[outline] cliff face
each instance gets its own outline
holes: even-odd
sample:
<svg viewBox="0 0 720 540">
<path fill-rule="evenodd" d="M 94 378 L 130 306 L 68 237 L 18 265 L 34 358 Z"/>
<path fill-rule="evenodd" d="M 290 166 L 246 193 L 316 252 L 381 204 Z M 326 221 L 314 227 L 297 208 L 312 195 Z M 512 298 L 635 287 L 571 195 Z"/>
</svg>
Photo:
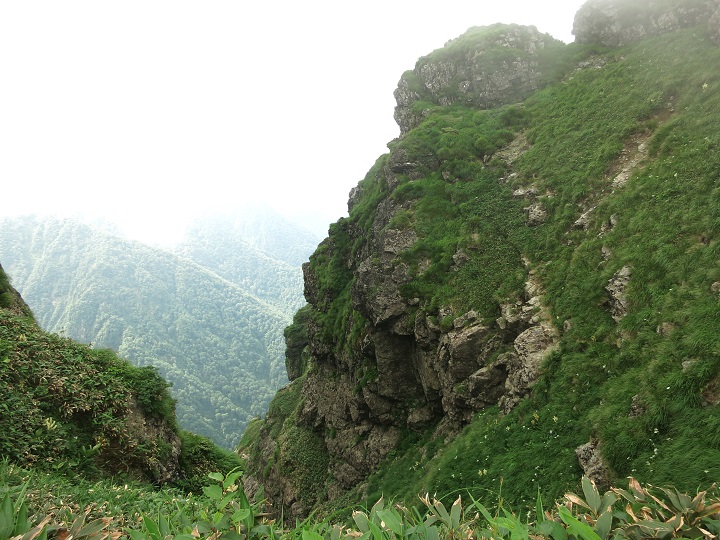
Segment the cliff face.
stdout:
<svg viewBox="0 0 720 540">
<path fill-rule="evenodd" d="M 448 42 L 445 47 L 419 60 L 414 69 L 403 74 L 394 93 L 397 102 L 395 117 L 403 135 L 419 124 L 427 113 L 428 102 L 443 105 L 462 104 L 485 109 L 521 101 L 543 85 L 550 76 L 553 65 L 547 61 L 563 44 L 546 34 L 542 34 L 534 27 L 496 25 L 491 27 L 472 28 L 461 36 Z"/>
<path fill-rule="evenodd" d="M 720 117 L 715 76 L 700 67 L 720 60 L 720 50 L 707 41 L 707 25 L 616 53 L 569 46 L 557 48 L 552 59 L 532 55 L 556 45 L 530 28 L 496 26 L 463 35 L 461 55 L 456 41 L 421 61 L 399 81 L 397 118 L 403 132 L 349 196 L 349 217 L 336 223 L 304 268 L 307 308 L 286 333 L 291 384 L 277 395 L 264 422 L 252 426 L 257 439 L 242 446 L 250 459 L 249 481 L 292 518 L 349 496 L 412 495 L 422 492 L 448 493 L 461 488 L 495 490 L 503 477 L 503 496 L 519 501 L 532 500 L 540 484 L 548 497 L 559 496 L 584 472 L 600 483 L 628 474 L 692 485 L 710 470 L 720 472 L 720 446 L 715 437 L 689 426 L 710 425 L 718 418 L 719 345 L 718 256 L 717 199 L 709 200 L 706 193 L 716 192 L 720 157 L 711 118 Z M 517 59 L 522 50 L 527 61 L 500 62 L 486 78 L 477 59 L 494 55 L 497 47 Z M 484 80 L 506 82 L 489 91 Z"/>
</svg>

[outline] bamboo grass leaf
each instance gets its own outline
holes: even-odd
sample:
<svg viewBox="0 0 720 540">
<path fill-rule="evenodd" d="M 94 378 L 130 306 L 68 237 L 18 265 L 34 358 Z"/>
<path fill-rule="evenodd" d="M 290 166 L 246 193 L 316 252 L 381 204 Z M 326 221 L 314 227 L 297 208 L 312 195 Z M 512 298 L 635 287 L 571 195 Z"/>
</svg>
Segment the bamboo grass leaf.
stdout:
<svg viewBox="0 0 720 540">
<path fill-rule="evenodd" d="M 13 534 L 14 536 L 23 534 L 27 532 L 30 528 L 30 522 L 28 518 L 28 514 L 27 503 L 23 501 L 19 506 L 16 512 L 15 523 Z"/>
<path fill-rule="evenodd" d="M 14 528 L 14 510 L 12 502 L 8 493 L 6 493 L 0 503 L 0 538 L 4 539 L 10 537 Z"/>
<path fill-rule="evenodd" d="M 450 511 L 450 521 L 452 529 L 456 529 L 459 527 L 462 514 L 462 503 L 460 495 L 453 504 Z"/>
<path fill-rule="evenodd" d="M 154 540 L 161 540 L 162 538 L 158 524 L 154 521 L 148 516 L 142 513 L 143 525 L 149 536 Z"/>
<path fill-rule="evenodd" d="M 232 485 L 242 476 L 244 471 L 239 468 L 237 468 L 227 474 L 223 482 L 223 489 L 226 489 Z"/>
<path fill-rule="evenodd" d="M 608 537 L 612 527 L 613 515 L 611 509 L 607 508 L 598 518 L 595 524 L 595 529 L 598 535 L 604 540 L 606 540 Z"/>
<path fill-rule="evenodd" d="M 324 540 L 323 536 L 314 531 L 308 530 L 303 530 L 302 533 L 302 540 Z"/>
<path fill-rule="evenodd" d="M 369 524 L 369 520 L 367 515 L 362 512 L 356 511 L 351 515 L 354 521 L 359 530 L 363 533 L 367 533 L 370 531 Z"/>
<path fill-rule="evenodd" d="M 567 533 L 565 529 L 561 524 L 551 520 L 546 520 L 536 526 L 536 531 L 545 536 L 550 537 L 554 540 L 567 540 Z"/>
<path fill-rule="evenodd" d="M 390 509 L 385 509 L 378 512 L 378 516 L 384 524 L 384 526 L 399 536 L 403 536 L 403 527 L 402 522 L 394 511 Z"/>
<path fill-rule="evenodd" d="M 591 527 L 575 518 L 564 506 L 558 506 L 558 512 L 562 520 L 567 526 L 570 533 L 580 537 L 584 540 L 603 540 Z"/>
<path fill-rule="evenodd" d="M 590 508 L 596 515 L 600 513 L 601 509 L 601 498 L 596 487 L 592 481 L 592 480 L 585 476 L 583 476 L 582 481 L 582 486 L 586 501 Z"/>
<path fill-rule="evenodd" d="M 91 537 L 109 526 L 109 519 L 97 519 L 83 526 L 74 536 L 76 538 Z"/>
</svg>

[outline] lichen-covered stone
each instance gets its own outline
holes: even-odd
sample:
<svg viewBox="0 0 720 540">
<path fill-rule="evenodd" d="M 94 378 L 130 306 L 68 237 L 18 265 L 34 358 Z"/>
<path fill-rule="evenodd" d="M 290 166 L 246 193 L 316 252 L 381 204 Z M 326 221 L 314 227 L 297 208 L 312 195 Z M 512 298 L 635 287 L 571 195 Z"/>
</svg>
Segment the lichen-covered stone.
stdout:
<svg viewBox="0 0 720 540">
<path fill-rule="evenodd" d="M 612 318 L 617 322 L 627 315 L 629 304 L 626 292 L 632 273 L 631 265 L 625 265 L 613 275 L 605 288 L 608 293 Z"/>
<path fill-rule="evenodd" d="M 489 108 L 521 101 L 540 88 L 548 71 L 548 67 L 542 60 L 543 53 L 554 46 L 562 46 L 562 42 L 540 32 L 533 26 L 505 25 L 496 25 L 489 27 L 473 28 L 458 38 L 447 43 L 444 48 L 420 59 L 413 70 L 403 75 L 394 94 L 396 101 L 395 118 L 403 135 L 421 123 L 426 114 L 418 104 L 424 102 L 446 106 L 457 103 L 480 108 Z"/>
</svg>

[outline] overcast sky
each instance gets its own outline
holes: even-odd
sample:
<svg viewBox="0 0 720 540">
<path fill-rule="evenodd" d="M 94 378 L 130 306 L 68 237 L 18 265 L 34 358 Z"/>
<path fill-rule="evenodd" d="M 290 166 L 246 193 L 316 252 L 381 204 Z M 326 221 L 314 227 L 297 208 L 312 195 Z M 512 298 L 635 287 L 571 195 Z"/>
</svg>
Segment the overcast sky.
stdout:
<svg viewBox="0 0 720 540">
<path fill-rule="evenodd" d="M 2 192 L 0 215 L 32 213 L 80 214 L 116 222 L 129 236 L 152 243 L 177 240 L 188 217 L 202 211 L 227 210 L 251 200 L 265 200 L 281 212 L 305 219 L 316 230 L 346 214 L 347 195 L 399 131 L 393 119 L 393 92 L 403 71 L 414 68 L 415 61 L 474 26 L 502 23 L 532 24 L 566 42 L 572 41 L 572 19 L 583 1 L 506 0 L 502 2 L 447 0 L 368 0 L 360 2 L 278 0 L 274 1 L 92 0 L 15 1 L 0 2 L 0 173 Z"/>
</svg>

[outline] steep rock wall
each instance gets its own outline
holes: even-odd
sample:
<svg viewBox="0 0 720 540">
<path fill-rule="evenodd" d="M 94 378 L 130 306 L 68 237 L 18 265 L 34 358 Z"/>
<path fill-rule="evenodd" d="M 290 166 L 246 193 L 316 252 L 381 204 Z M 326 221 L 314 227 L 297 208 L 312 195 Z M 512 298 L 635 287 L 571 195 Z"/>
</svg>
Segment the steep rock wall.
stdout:
<svg viewBox="0 0 720 540">
<path fill-rule="evenodd" d="M 716 40 L 720 34 L 718 27 L 720 4 L 717 0 L 682 0 L 674 2 L 655 1 L 649 2 L 625 2 L 617 0 L 590 0 L 582 6 L 575 16 L 573 30 L 577 43 L 598 43 L 609 46 L 620 46 L 639 41 L 645 38 L 666 33 L 701 24 L 706 24 L 710 19 L 709 30 Z"/>
<path fill-rule="evenodd" d="M 396 101 L 395 118 L 403 135 L 419 124 L 424 116 L 422 101 L 446 106 L 456 103 L 484 109 L 521 101 L 543 85 L 550 73 L 550 65 L 542 61 L 544 57 L 552 54 L 563 44 L 533 27 L 513 25 L 496 25 L 491 27 L 473 28 L 461 36 L 447 43 L 444 48 L 418 60 L 415 68 L 402 76 L 394 93 Z"/>
</svg>

